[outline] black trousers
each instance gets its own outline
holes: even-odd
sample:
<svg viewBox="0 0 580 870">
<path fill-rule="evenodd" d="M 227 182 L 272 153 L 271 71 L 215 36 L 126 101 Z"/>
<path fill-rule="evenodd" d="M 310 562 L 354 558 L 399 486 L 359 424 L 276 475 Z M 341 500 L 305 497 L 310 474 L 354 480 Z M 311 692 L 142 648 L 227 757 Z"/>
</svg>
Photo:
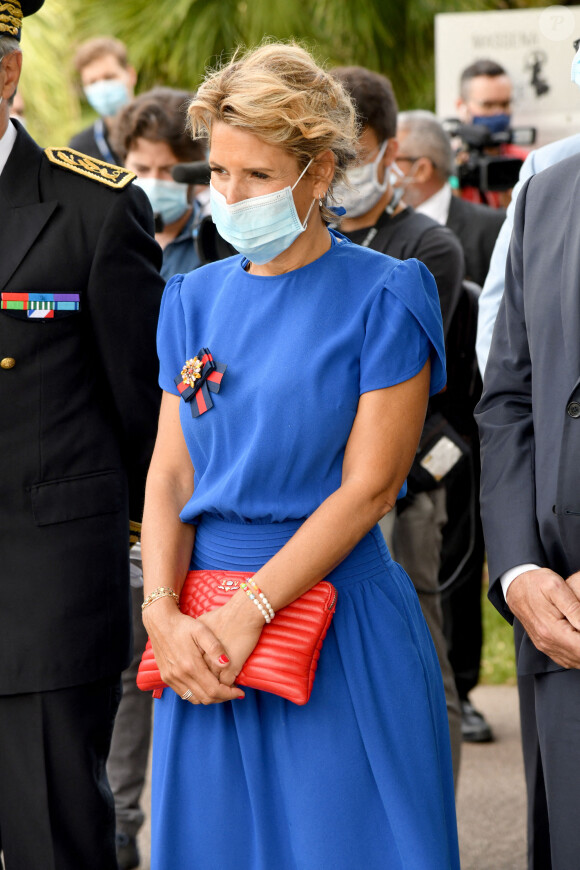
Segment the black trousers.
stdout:
<svg viewBox="0 0 580 870">
<path fill-rule="evenodd" d="M 580 670 L 561 670 L 546 673 L 519 676 L 518 681 L 524 762 L 526 780 L 528 815 L 528 870 L 571 870 L 580 866 L 580 829 L 578 808 L 580 804 Z"/>
<path fill-rule="evenodd" d="M 120 698 L 120 679 L 114 679 L 48 692 L 0 697 L 0 840 L 4 855 L 5 870 L 116 870 L 114 805 L 106 774 L 106 765 L 114 719 Z"/>
<path fill-rule="evenodd" d="M 454 672 L 457 689 L 460 699 L 466 699 L 469 692 L 478 684 L 483 641 L 481 597 L 482 593 L 482 577 L 485 555 L 484 537 L 479 508 L 479 482 L 480 472 L 479 457 L 477 453 L 469 461 L 471 466 L 461 475 L 451 480 L 447 487 L 447 523 L 443 530 L 443 537 L 439 581 L 442 585 L 453 573 L 471 548 L 471 553 L 460 573 L 455 584 L 446 592 L 441 593 L 445 635 L 448 647 L 448 657 Z"/>
</svg>

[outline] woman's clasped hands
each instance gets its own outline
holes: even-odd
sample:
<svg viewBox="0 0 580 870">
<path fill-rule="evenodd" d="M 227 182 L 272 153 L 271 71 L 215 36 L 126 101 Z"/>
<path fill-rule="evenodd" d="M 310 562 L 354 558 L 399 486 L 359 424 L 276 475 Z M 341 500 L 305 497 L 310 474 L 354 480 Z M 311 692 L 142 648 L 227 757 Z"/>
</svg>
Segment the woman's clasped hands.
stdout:
<svg viewBox="0 0 580 870">
<path fill-rule="evenodd" d="M 155 606 L 144 611 L 144 623 L 150 638 L 163 681 L 189 703 L 206 705 L 245 698 L 244 692 L 233 683 L 258 641 L 264 622 L 261 616 L 235 595 L 227 604 L 196 619 L 181 613 L 172 600 L 166 598 L 155 602 Z"/>
</svg>

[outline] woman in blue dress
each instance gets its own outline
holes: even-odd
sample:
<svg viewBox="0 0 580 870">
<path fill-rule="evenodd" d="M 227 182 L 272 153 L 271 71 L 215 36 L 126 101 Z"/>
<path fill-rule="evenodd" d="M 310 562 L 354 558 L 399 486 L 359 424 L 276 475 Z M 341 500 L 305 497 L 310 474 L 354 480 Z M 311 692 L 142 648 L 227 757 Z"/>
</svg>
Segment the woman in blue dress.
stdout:
<svg viewBox="0 0 580 870">
<path fill-rule="evenodd" d="M 356 123 L 353 106 L 341 87 L 298 46 L 270 44 L 249 52 L 207 76 L 189 110 L 194 135 L 209 136 L 212 213 L 218 230 L 241 254 L 170 280 L 164 295 L 159 326 L 160 384 L 164 390 L 157 442 L 148 479 L 143 534 L 146 607 L 143 614 L 163 679 L 171 686 L 155 704 L 152 803 L 152 870 L 452 870 L 459 867 L 447 716 L 438 663 L 411 581 L 390 556 L 376 522 L 393 507 L 416 450 L 429 396 L 445 385 L 443 338 L 437 290 L 430 274 L 417 260 L 402 262 L 352 244 L 329 226 L 332 187 L 355 157 Z M 235 679 L 259 639 L 265 618 L 241 588 L 220 608 L 196 620 L 180 613 L 175 600 L 189 568 L 250 571 L 276 612 L 326 577 L 338 588 L 336 614 L 325 639 L 310 701 L 301 707 L 272 694 L 235 686 Z M 205 347 L 225 369 L 219 391 L 196 417 L 178 388 L 183 367 Z"/>
</svg>

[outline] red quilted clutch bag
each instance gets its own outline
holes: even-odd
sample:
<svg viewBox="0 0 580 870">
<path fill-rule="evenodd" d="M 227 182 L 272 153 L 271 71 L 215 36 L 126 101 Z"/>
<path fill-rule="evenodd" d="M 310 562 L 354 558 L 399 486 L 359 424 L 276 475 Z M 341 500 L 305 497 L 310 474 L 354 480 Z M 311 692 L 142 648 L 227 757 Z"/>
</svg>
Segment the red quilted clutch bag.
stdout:
<svg viewBox="0 0 580 870">
<path fill-rule="evenodd" d="M 300 705 L 307 703 L 311 693 L 322 643 L 334 614 L 337 594 L 334 586 L 324 579 L 289 605 L 278 611 L 270 624 L 265 624 L 258 643 L 235 681 L 241 685 L 273 693 Z M 180 608 L 182 612 L 195 618 L 226 603 L 231 595 L 240 588 L 240 583 L 252 575 L 247 572 L 212 570 L 197 570 L 188 572 L 180 597 Z M 154 697 L 159 697 L 164 687 L 149 639 L 138 670 L 137 686 L 144 691 L 153 691 Z"/>
</svg>

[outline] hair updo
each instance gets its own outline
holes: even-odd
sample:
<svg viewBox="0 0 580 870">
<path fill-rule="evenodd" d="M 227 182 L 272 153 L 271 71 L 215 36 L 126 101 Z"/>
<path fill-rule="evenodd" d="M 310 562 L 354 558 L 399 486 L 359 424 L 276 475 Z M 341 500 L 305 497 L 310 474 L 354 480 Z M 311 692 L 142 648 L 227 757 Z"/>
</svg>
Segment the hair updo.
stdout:
<svg viewBox="0 0 580 870">
<path fill-rule="evenodd" d="M 278 145 L 295 157 L 301 169 L 328 149 L 335 155 L 335 170 L 333 184 L 342 180 L 349 165 L 356 160 L 358 129 L 353 103 L 341 84 L 316 64 L 310 54 L 297 44 L 269 43 L 240 55 L 236 53 L 230 62 L 218 69 L 209 72 L 189 106 L 190 125 L 194 138 L 211 136 L 212 124 L 218 121 L 245 129 L 268 143 Z M 323 204 L 321 213 L 324 221 L 337 221 L 334 214 Z"/>
</svg>

